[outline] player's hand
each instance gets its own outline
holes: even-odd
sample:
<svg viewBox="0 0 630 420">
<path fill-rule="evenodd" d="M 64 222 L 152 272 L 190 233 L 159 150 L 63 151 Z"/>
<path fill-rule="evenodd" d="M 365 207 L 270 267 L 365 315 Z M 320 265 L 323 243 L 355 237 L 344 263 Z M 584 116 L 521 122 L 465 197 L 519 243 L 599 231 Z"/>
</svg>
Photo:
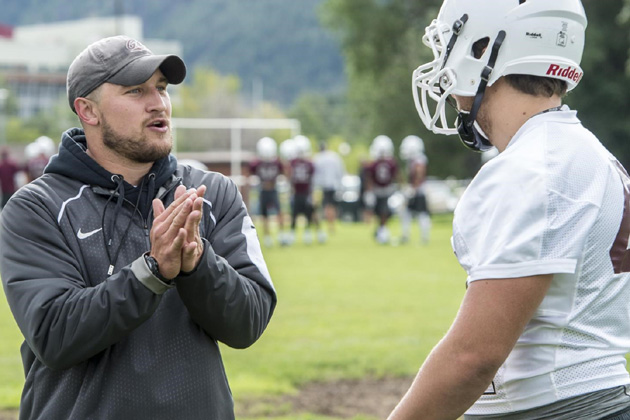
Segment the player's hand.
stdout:
<svg viewBox="0 0 630 420">
<path fill-rule="evenodd" d="M 167 279 L 171 279 L 177 276 L 181 270 L 182 264 L 182 251 L 186 242 L 187 232 L 185 228 L 187 220 L 193 209 L 194 202 L 197 197 L 194 191 L 184 191 L 183 193 L 179 193 L 177 199 L 165 209 L 162 202 L 158 199 L 153 200 L 154 221 L 150 234 L 151 249 L 150 254 L 157 260 L 161 275 Z"/>
<path fill-rule="evenodd" d="M 191 213 L 188 216 L 185 225 L 186 237 L 182 251 L 182 258 L 181 271 L 186 272 L 193 271 L 198 265 L 204 250 L 199 228 L 203 213 L 203 197 L 206 191 L 206 186 L 203 185 L 196 189 L 193 195 L 194 199 Z"/>
</svg>

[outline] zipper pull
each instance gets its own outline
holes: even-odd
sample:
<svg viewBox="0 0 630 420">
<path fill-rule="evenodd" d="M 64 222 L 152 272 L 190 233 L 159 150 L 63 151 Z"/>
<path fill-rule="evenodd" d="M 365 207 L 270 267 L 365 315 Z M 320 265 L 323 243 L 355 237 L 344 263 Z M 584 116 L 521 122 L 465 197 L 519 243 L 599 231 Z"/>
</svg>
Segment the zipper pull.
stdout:
<svg viewBox="0 0 630 420">
<path fill-rule="evenodd" d="M 112 275 L 114 268 L 114 266 L 110 264 L 109 267 L 107 274 L 108 275 Z"/>
</svg>

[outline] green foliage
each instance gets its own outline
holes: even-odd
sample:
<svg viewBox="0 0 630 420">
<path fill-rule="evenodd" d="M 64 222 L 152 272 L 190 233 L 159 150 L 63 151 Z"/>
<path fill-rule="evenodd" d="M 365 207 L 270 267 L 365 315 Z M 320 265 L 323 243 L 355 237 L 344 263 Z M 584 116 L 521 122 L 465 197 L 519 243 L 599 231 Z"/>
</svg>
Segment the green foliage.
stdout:
<svg viewBox="0 0 630 420">
<path fill-rule="evenodd" d="M 243 106 L 239 103 L 240 81 L 236 75 L 223 76 L 211 68 L 197 67 L 188 78 L 185 84 L 178 86 L 178 101 L 173 106 L 173 113 L 188 118 L 226 118 L 238 116 L 243 112 Z"/>
<path fill-rule="evenodd" d="M 29 125 L 29 123 L 16 117 L 12 117 L 7 119 L 5 130 L 7 141 L 10 144 L 23 144 L 25 145 L 31 142 L 41 135 L 38 129 Z"/>
<path fill-rule="evenodd" d="M 630 120 L 623 115 L 624 111 L 630 108 L 630 76 L 626 70 L 630 48 L 630 22 L 628 13 L 630 5 L 628 1 L 617 0 L 608 2 L 589 0 L 582 0 L 589 20 L 586 35 L 586 44 L 581 66 L 584 71 L 584 76 L 577 88 L 568 95 L 566 102 L 573 108 L 578 110 L 578 115 L 586 127 L 590 129 L 601 140 L 626 168 L 630 167 L 630 144 L 628 137 L 630 130 Z"/>
<path fill-rule="evenodd" d="M 20 345 L 23 341 L 22 336 L 16 324 L 7 304 L 3 289 L 4 288 L 0 288 L 0 409 L 5 408 L 17 408 L 19 405 L 19 400 L 24 379 L 20 354 Z"/>
<path fill-rule="evenodd" d="M 17 108 L 13 105 L 9 109 L 7 113 L 5 131 L 8 144 L 20 144 L 25 145 L 32 142 L 37 138 L 41 136 L 47 136 L 54 140 L 60 139 L 62 133 L 69 128 L 73 126 L 78 126 L 79 122 L 75 114 L 68 107 L 67 100 L 64 96 L 51 107 L 28 119 L 23 119 L 17 116 Z M 10 102 L 14 104 L 14 96 L 10 96 Z"/>
<path fill-rule="evenodd" d="M 344 97 L 339 95 L 310 93 L 305 93 L 298 98 L 289 113 L 289 117 L 297 119 L 301 122 L 302 131 L 312 140 L 324 140 L 335 135 L 341 135 L 346 132 L 345 125 L 347 122 L 347 114 L 348 108 Z"/>
<path fill-rule="evenodd" d="M 222 75 L 211 68 L 197 67 L 189 78 L 187 82 L 171 89 L 177 89 L 177 95 L 173 95 L 173 117 L 189 118 L 286 118 L 282 110 L 268 102 L 249 104 L 244 103 L 240 90 L 241 86 L 240 81 L 235 75 Z M 216 130 L 178 129 L 176 133 L 177 139 L 177 152 L 203 151 L 215 149 L 226 150 L 230 147 L 226 140 L 230 137 L 229 129 Z M 290 132 L 286 130 L 264 130 L 247 130 L 242 133 L 243 139 L 243 144 L 252 144 L 261 137 L 267 135 L 282 140 L 290 136 Z"/>
</svg>

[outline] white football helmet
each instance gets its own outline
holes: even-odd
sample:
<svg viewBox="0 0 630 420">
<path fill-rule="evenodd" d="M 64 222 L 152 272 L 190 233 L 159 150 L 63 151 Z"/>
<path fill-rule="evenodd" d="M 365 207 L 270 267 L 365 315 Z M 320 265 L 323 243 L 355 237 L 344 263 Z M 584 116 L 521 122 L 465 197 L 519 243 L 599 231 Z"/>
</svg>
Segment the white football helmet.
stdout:
<svg viewBox="0 0 630 420">
<path fill-rule="evenodd" d="M 413 72 L 412 87 L 415 104 L 421 119 L 428 129 L 437 134 L 459 134 L 466 145 L 474 150 L 486 150 L 491 147 L 476 124 L 475 119 L 487 85 L 491 85 L 503 76 L 511 74 L 532 75 L 559 79 L 567 82 L 568 90 L 573 89 L 581 79 L 583 74 L 580 63 L 582 57 L 587 20 L 580 0 L 445 0 L 437 17 L 426 29 L 422 42 L 432 49 L 434 60 L 422 65 Z M 452 94 L 476 98 L 471 113 L 460 112 L 455 125 L 449 125 L 445 110 L 448 97 Z M 488 39 L 486 51 L 477 59 L 473 54 L 473 44 L 482 39 Z"/>
<path fill-rule="evenodd" d="M 38 145 L 41 154 L 42 152 L 46 157 L 50 157 L 56 153 L 57 148 L 53 140 L 46 136 L 40 136 L 33 142 Z"/>
<path fill-rule="evenodd" d="M 370 155 L 373 159 L 386 158 L 392 157 L 394 154 L 394 146 L 391 138 L 385 135 L 379 135 L 374 138 L 370 147 Z"/>
<path fill-rule="evenodd" d="M 418 157 L 424 153 L 424 145 L 423 141 L 420 137 L 413 135 L 409 135 L 402 140 L 399 153 L 402 160 L 409 160 Z"/>
<path fill-rule="evenodd" d="M 298 135 L 294 137 L 293 141 L 295 145 L 295 149 L 297 157 L 305 158 L 311 155 L 311 142 L 306 136 L 302 135 Z"/>
<path fill-rule="evenodd" d="M 34 158 L 40 155 L 43 151 L 41 147 L 41 145 L 36 142 L 31 142 L 25 147 L 25 151 L 24 151 L 26 159 L 29 160 Z"/>
<path fill-rule="evenodd" d="M 277 144 L 275 140 L 269 137 L 264 137 L 259 139 L 256 145 L 257 149 L 257 153 L 260 158 L 264 160 L 274 160 L 277 156 Z"/>
<path fill-rule="evenodd" d="M 295 158 L 296 156 L 296 149 L 295 144 L 293 139 L 287 139 L 280 144 L 279 149 L 281 157 L 286 160 L 289 161 Z"/>
</svg>

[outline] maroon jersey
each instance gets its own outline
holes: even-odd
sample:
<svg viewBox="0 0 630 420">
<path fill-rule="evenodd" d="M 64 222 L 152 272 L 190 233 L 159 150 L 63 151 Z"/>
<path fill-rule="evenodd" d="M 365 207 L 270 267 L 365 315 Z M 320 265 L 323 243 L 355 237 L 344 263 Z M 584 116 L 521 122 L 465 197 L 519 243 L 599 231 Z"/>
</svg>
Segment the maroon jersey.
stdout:
<svg viewBox="0 0 630 420">
<path fill-rule="evenodd" d="M 301 158 L 297 158 L 290 161 L 291 171 L 291 183 L 296 194 L 306 194 L 310 193 L 314 172 L 314 166 L 312 161 Z"/>
<path fill-rule="evenodd" d="M 371 180 L 375 187 L 387 187 L 395 181 L 398 170 L 398 166 L 395 160 L 391 158 L 381 158 L 372 162 L 368 168 L 368 173 Z"/>
<path fill-rule="evenodd" d="M 20 168 L 17 163 L 10 159 L 0 161 L 0 190 L 6 194 L 12 194 L 16 191 L 15 176 L 19 171 L 20 173 Z"/>
<path fill-rule="evenodd" d="M 261 181 L 263 189 L 268 190 L 274 189 L 277 177 L 283 173 L 283 167 L 281 162 L 278 158 L 270 161 L 262 160 L 256 160 L 250 163 L 250 173 L 258 176 Z"/>
</svg>

